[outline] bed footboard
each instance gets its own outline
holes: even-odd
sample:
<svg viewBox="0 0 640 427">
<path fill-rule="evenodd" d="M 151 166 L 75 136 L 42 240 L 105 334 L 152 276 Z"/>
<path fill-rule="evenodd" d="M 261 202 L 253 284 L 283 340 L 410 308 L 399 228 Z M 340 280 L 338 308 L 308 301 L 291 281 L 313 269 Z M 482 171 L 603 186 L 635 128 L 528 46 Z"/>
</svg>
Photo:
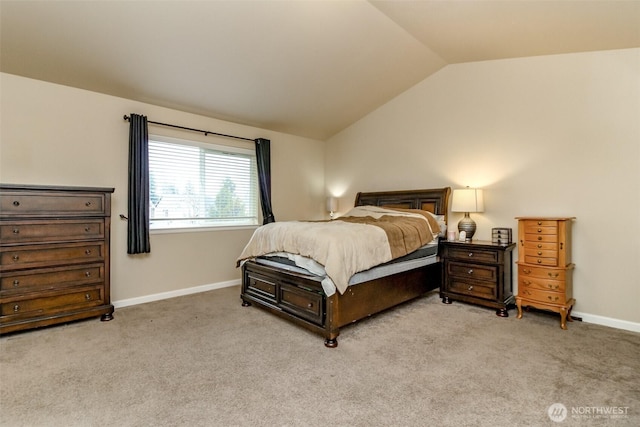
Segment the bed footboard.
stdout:
<svg viewBox="0 0 640 427">
<path fill-rule="evenodd" d="M 440 286 L 441 267 L 440 262 L 416 269 L 373 280 L 349 287 L 342 296 L 337 293 L 328 298 L 325 294 L 319 277 L 281 270 L 273 267 L 262 265 L 252 261 L 247 261 L 242 268 L 243 275 L 241 297 L 243 306 L 255 305 L 325 337 L 325 346 L 332 348 L 338 345 L 337 338 L 342 327 L 410 300 Z"/>
</svg>

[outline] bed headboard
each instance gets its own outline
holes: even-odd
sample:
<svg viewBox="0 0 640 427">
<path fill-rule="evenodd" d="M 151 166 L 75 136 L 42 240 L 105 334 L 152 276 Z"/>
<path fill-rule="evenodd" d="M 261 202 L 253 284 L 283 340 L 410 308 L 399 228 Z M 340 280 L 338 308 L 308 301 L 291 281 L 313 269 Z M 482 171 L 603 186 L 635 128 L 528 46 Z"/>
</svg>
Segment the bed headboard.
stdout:
<svg viewBox="0 0 640 427">
<path fill-rule="evenodd" d="M 438 215 L 444 215 L 446 221 L 448 224 L 448 201 L 451 191 L 450 186 L 445 188 L 401 191 L 361 192 L 357 193 L 354 206 L 372 205 L 377 206 L 384 206 L 409 209 L 419 209 L 428 211 Z"/>
</svg>

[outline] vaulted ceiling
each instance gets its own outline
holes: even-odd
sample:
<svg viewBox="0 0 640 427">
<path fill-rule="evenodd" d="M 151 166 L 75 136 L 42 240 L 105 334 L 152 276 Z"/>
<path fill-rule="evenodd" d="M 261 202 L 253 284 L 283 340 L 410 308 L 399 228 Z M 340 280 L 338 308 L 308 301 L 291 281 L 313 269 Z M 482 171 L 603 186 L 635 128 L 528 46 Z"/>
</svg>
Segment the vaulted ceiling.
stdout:
<svg viewBox="0 0 640 427">
<path fill-rule="evenodd" d="M 113 1 L 0 1 L 0 71 L 122 97 L 225 120 L 318 139 L 326 139 L 448 64 L 518 57 L 640 47 L 640 1 L 520 0 L 425 0 L 409 1 L 377 0 Z"/>
</svg>

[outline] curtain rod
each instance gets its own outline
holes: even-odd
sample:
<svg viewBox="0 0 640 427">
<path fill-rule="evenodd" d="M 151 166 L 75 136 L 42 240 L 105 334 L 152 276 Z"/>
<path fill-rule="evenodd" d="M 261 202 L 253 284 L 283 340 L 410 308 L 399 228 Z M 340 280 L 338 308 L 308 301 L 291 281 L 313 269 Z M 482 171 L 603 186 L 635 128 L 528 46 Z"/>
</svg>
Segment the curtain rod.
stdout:
<svg viewBox="0 0 640 427">
<path fill-rule="evenodd" d="M 211 135 L 215 135 L 223 137 L 232 138 L 242 140 L 250 141 L 254 142 L 254 139 L 230 135 L 219 133 L 203 130 L 192 128 L 175 125 L 164 123 L 147 120 L 147 122 L 152 124 L 169 127 L 185 130 L 197 132 L 202 133 L 206 136 Z M 124 120 L 129 122 L 130 117 L 124 114 Z"/>
</svg>

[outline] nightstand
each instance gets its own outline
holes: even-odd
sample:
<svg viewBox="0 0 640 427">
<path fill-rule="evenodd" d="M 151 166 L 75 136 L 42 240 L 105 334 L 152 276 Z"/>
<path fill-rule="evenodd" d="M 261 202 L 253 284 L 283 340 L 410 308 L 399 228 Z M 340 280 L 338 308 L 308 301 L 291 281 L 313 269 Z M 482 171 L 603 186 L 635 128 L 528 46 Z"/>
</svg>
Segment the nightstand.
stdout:
<svg viewBox="0 0 640 427">
<path fill-rule="evenodd" d="M 508 306 L 514 304 L 514 298 L 512 288 L 512 260 L 515 243 L 503 244 L 495 244 L 489 241 L 474 240 L 470 242 L 452 241 L 441 241 L 442 279 L 440 294 L 443 303 L 449 304 L 453 301 L 462 301 L 496 309 L 496 315 L 503 317 L 508 317 Z"/>
</svg>

